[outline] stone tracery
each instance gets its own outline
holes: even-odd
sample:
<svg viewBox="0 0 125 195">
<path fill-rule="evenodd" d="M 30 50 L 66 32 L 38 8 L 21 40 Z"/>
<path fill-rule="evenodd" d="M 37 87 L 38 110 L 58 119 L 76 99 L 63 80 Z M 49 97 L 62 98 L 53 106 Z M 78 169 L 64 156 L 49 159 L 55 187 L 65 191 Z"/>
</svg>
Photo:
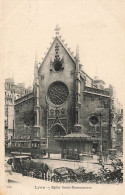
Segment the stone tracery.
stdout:
<svg viewBox="0 0 125 195">
<path fill-rule="evenodd" d="M 66 85 L 64 83 L 60 82 L 56 82 L 52 84 L 51 84 L 48 91 L 48 95 L 51 102 L 56 105 L 60 105 L 64 103 L 66 100 L 68 96 L 68 89 Z"/>
</svg>

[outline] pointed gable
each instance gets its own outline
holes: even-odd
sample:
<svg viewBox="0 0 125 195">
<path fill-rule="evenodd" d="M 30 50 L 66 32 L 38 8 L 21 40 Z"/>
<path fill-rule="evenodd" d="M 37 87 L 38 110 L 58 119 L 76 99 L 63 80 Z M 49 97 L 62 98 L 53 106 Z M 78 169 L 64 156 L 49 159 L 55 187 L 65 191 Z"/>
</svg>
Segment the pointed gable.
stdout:
<svg viewBox="0 0 125 195">
<path fill-rule="evenodd" d="M 73 56 L 73 52 L 70 52 L 69 50 L 63 42 L 65 41 L 61 40 L 60 36 L 55 36 L 55 37 L 49 49 L 48 50 L 48 51 L 45 56 L 39 68 L 39 71 L 41 69 L 42 65 L 43 65 L 45 60 L 47 57 L 49 53 L 52 48 L 53 46 L 54 48 L 54 44 L 57 42 L 61 43 L 60 44 L 65 50 L 75 64 L 76 62 L 75 61 L 75 57 Z"/>
</svg>

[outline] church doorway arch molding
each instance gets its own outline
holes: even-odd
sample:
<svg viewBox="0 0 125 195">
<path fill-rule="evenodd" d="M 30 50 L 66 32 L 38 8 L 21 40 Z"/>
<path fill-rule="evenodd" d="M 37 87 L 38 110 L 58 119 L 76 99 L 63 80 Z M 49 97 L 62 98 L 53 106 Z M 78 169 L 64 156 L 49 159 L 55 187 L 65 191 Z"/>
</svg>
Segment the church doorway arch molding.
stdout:
<svg viewBox="0 0 125 195">
<path fill-rule="evenodd" d="M 56 136 L 57 137 L 58 136 L 62 136 L 66 135 L 66 130 L 63 126 L 58 123 L 57 123 L 53 125 L 50 130 L 50 135 L 48 141 L 48 146 L 50 153 L 61 153 L 61 147 L 60 142 L 59 142 L 53 138 Z"/>
</svg>

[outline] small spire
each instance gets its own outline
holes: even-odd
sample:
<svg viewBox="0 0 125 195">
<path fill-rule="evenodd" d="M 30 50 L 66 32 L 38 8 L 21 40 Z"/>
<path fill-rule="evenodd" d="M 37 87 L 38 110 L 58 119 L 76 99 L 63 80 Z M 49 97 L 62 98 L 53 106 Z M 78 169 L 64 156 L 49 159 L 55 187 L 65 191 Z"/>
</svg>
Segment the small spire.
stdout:
<svg viewBox="0 0 125 195">
<path fill-rule="evenodd" d="M 80 61 L 79 56 L 79 46 L 77 44 L 76 53 L 76 60 L 79 61 Z"/>
<path fill-rule="evenodd" d="M 37 69 L 38 69 L 38 59 L 37 50 L 35 53 L 35 59 L 34 66 L 34 70 Z"/>
<path fill-rule="evenodd" d="M 37 55 L 37 51 L 35 52 L 35 56 L 34 69 L 34 79 L 33 84 L 35 84 L 38 76 L 38 64 Z"/>
<path fill-rule="evenodd" d="M 59 34 L 59 32 L 60 28 L 57 24 L 55 30 L 54 28 L 56 36 L 60 35 Z"/>
</svg>

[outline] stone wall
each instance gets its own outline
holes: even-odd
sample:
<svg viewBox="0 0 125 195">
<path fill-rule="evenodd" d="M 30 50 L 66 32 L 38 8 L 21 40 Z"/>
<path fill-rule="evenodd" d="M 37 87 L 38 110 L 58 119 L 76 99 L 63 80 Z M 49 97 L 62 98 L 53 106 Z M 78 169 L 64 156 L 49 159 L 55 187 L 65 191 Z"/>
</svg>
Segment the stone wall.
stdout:
<svg viewBox="0 0 125 195">
<path fill-rule="evenodd" d="M 110 129 L 110 97 L 99 95 L 101 94 L 96 94 L 98 95 L 91 93 L 92 94 L 88 93 L 84 92 L 85 93 L 81 93 L 81 123 L 83 131 L 83 132 L 93 137 L 97 137 L 97 138 L 101 136 L 100 125 L 100 114 L 102 115 L 101 117 L 101 121 L 102 135 L 103 139 L 108 141 L 107 142 L 107 143 L 110 148 L 110 140 L 111 136 Z M 98 123 L 95 125 L 91 125 L 89 120 L 91 116 L 97 116 L 98 120 Z"/>
<path fill-rule="evenodd" d="M 63 108 L 65 111 L 65 115 L 64 120 L 60 118 L 64 118 L 60 115 L 59 118 L 66 129 L 66 130 L 70 132 L 73 130 L 74 120 L 74 116 L 73 112 L 74 102 L 75 96 L 74 98 L 75 92 L 74 78 L 75 68 L 75 64 L 74 62 L 68 54 L 65 49 L 62 45 L 58 40 L 59 39 L 55 39 L 55 41 L 52 46 L 50 50 L 39 69 L 39 79 L 40 95 L 40 99 L 39 104 L 42 110 L 40 111 L 44 114 L 40 116 L 40 125 L 43 126 L 43 137 L 46 137 L 47 133 L 46 130 L 50 128 L 54 122 L 51 118 L 49 113 L 51 109 L 55 113 L 56 106 L 50 104 L 47 99 L 47 95 L 49 86 L 55 81 L 62 82 L 68 87 L 69 94 L 65 104 L 61 106 L 57 106 L 60 113 Z M 55 54 L 55 46 L 57 42 L 59 46 L 59 54 L 61 61 L 63 58 L 63 69 L 60 71 L 54 71 L 51 67 L 51 63 L 54 62 Z M 47 109 L 48 111 L 48 117 L 47 114 Z"/>
<path fill-rule="evenodd" d="M 15 136 L 18 136 L 29 135 L 33 136 L 33 127 L 35 123 L 34 106 L 34 98 L 30 98 L 32 99 L 29 99 L 21 103 L 15 105 Z"/>
</svg>

